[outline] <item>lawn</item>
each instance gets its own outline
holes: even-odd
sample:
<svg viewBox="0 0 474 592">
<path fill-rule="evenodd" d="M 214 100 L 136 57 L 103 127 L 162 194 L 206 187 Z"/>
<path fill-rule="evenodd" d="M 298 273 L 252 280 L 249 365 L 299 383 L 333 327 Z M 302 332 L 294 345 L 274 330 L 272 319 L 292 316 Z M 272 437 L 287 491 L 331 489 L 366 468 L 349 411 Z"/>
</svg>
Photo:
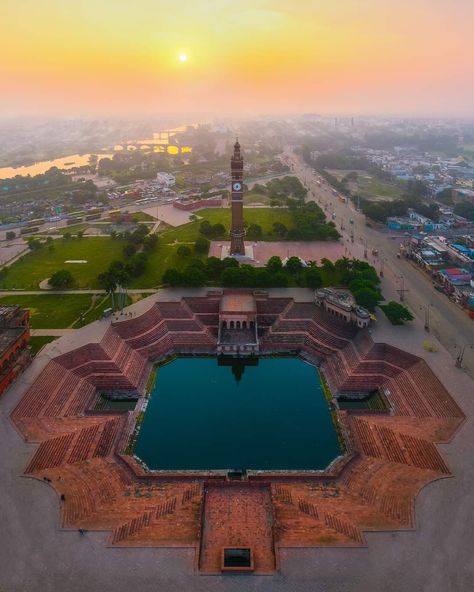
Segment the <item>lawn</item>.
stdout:
<svg viewBox="0 0 474 592">
<path fill-rule="evenodd" d="M 395 199 L 400 198 L 403 194 L 403 186 L 400 185 L 382 182 L 376 179 L 368 177 L 358 177 L 357 183 L 359 192 L 363 197 L 372 198 L 376 197 L 388 199 Z"/>
<path fill-rule="evenodd" d="M 122 250 L 125 242 L 117 239 L 113 240 L 108 237 L 93 237 L 78 239 L 54 239 L 52 251 L 46 245 L 37 253 L 28 253 L 8 268 L 8 272 L 5 278 L 0 281 L 0 289 L 22 288 L 27 289 L 38 289 L 39 283 L 43 280 L 50 277 L 54 272 L 63 269 L 69 270 L 75 279 L 77 288 L 99 288 L 97 276 L 107 268 L 112 261 L 122 258 Z M 87 260 L 85 264 L 66 264 L 65 260 Z"/>
<path fill-rule="evenodd" d="M 110 307 L 110 298 L 105 295 L 71 294 L 67 295 L 50 294 L 40 295 L 23 295 L 19 294 L 0 298 L 0 304 L 14 304 L 30 310 L 31 324 L 32 329 L 59 329 L 72 327 L 77 328 L 83 324 L 89 323 L 101 317 L 105 308 Z M 80 322 L 81 315 L 85 313 L 84 322 Z"/>
<path fill-rule="evenodd" d="M 81 224 L 77 224 L 59 228 L 57 230 L 60 234 L 64 235 L 64 234 L 69 232 L 71 234 L 77 234 L 78 232 L 85 231 L 89 228 L 90 228 L 91 224 L 85 223 L 79 223 Z"/>
<path fill-rule="evenodd" d="M 269 205 L 271 200 L 269 196 L 268 195 L 252 192 L 250 191 L 244 195 L 244 203 L 245 205 L 250 204 L 262 204 Z"/>
<path fill-rule="evenodd" d="M 46 245 L 38 253 L 28 253 L 10 267 L 6 276 L 0 283 L 0 289 L 38 289 L 39 283 L 60 269 L 68 269 L 75 279 L 77 288 L 100 288 L 97 277 L 101 272 L 105 271 L 112 261 L 123 259 L 122 251 L 125 241 L 105 237 L 85 237 L 81 239 L 54 239 L 52 252 Z M 226 229 L 226 235 L 220 240 L 228 240 L 231 220 L 231 211 L 227 208 L 209 208 L 198 212 L 199 220 L 160 233 L 160 242 L 157 249 L 149 255 L 147 268 L 144 274 L 131 282 L 130 288 L 152 288 L 160 285 L 163 273 L 169 267 L 183 268 L 188 261 L 177 256 L 176 251 L 179 244 L 186 244 L 191 247 L 200 234 L 198 229 L 203 219 L 207 219 L 211 224 L 222 223 Z M 243 211 L 246 223 L 261 225 L 263 232 L 263 240 L 281 240 L 272 234 L 273 222 L 281 222 L 289 229 L 294 227 L 292 212 L 282 208 L 248 208 Z M 86 264 L 66 264 L 65 260 L 87 260 Z"/>
<path fill-rule="evenodd" d="M 36 355 L 44 346 L 58 338 L 51 336 L 31 336 L 29 342 L 30 347 L 33 355 Z"/>
<path fill-rule="evenodd" d="M 347 187 L 354 193 L 358 193 L 362 196 L 367 198 L 392 199 L 396 199 L 402 196 L 404 191 L 403 184 L 399 183 L 390 183 L 381 181 L 369 175 L 366 171 L 356 170 L 358 176 L 356 181 L 349 181 Z M 353 170 L 331 169 L 326 170 L 340 181 Z"/>
</svg>

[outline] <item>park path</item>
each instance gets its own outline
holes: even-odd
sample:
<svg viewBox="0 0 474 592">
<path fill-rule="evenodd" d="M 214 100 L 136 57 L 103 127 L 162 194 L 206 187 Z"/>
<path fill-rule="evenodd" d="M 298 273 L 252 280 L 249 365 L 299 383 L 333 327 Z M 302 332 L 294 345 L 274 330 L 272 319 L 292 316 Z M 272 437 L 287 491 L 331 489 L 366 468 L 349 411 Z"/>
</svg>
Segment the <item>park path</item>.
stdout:
<svg viewBox="0 0 474 592">
<path fill-rule="evenodd" d="M 33 337 L 45 336 L 49 336 L 60 337 L 73 333 L 77 329 L 66 328 L 64 329 L 32 329 L 30 332 Z"/>
</svg>

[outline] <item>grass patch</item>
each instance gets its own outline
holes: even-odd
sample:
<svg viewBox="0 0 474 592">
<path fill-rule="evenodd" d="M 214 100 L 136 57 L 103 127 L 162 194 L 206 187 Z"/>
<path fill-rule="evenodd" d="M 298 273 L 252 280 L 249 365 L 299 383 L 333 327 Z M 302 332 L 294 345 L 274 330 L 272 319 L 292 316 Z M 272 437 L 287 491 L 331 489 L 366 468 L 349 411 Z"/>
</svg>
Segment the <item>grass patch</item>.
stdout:
<svg viewBox="0 0 474 592">
<path fill-rule="evenodd" d="M 370 177 L 358 177 L 357 183 L 359 192 L 362 197 L 369 198 L 377 198 L 394 199 L 401 198 L 404 192 L 402 186 L 396 184 L 386 183 Z"/>
<path fill-rule="evenodd" d="M 226 229 L 226 236 L 221 240 L 229 240 L 228 235 L 230 231 L 231 221 L 231 212 L 230 208 L 210 208 L 201 210 L 198 214 L 199 221 L 186 224 L 175 229 L 163 232 L 160 236 L 162 242 L 166 244 L 194 242 L 199 235 L 199 226 L 204 219 L 208 220 L 211 225 L 219 223 L 223 224 Z M 289 210 L 282 208 L 256 208 L 252 209 L 244 209 L 244 222 L 248 224 L 259 224 L 262 228 L 263 236 L 262 240 L 281 240 L 272 233 L 274 223 L 279 222 L 285 225 L 289 230 L 294 228 L 293 215 Z"/>
<path fill-rule="evenodd" d="M 271 200 L 269 196 L 264 194 L 258 193 L 250 192 L 244 194 L 244 205 L 251 204 L 262 204 L 269 205 Z"/>
<path fill-rule="evenodd" d="M 38 289 L 39 283 L 61 269 L 68 269 L 75 279 L 77 288 L 100 288 L 97 277 L 101 272 L 105 271 L 112 261 L 122 259 L 122 251 L 125 241 L 103 237 L 93 237 L 78 239 L 58 239 L 54 241 L 52 251 L 46 245 L 38 252 L 26 254 L 8 268 L 8 272 L 5 278 L 0 281 L 0 288 L 5 289 L 17 288 L 30 289 Z M 66 264 L 65 260 L 87 260 L 86 264 Z"/>
<path fill-rule="evenodd" d="M 29 342 L 30 347 L 33 355 L 36 355 L 44 346 L 58 338 L 53 336 L 31 336 Z"/>
<path fill-rule="evenodd" d="M 153 223 L 157 221 L 157 219 L 149 214 L 148 214 L 144 212 L 140 211 L 132 214 L 132 219 L 136 222 L 138 223 L 143 222 L 153 222 Z"/>
<path fill-rule="evenodd" d="M 79 232 L 85 232 L 91 225 L 87 223 L 80 223 L 78 224 L 72 225 L 64 227 L 58 228 L 57 231 L 59 234 L 63 235 L 67 233 L 70 233 L 71 235 L 76 234 Z"/>
<path fill-rule="evenodd" d="M 30 310 L 31 324 L 32 329 L 59 329 L 72 327 L 77 328 L 80 322 L 81 314 L 85 313 L 84 324 L 94 321 L 101 317 L 104 309 L 110 306 L 110 298 L 104 295 L 73 294 L 67 295 L 48 294 L 42 295 L 19 295 L 0 297 L 0 304 L 14 304 Z"/>
</svg>

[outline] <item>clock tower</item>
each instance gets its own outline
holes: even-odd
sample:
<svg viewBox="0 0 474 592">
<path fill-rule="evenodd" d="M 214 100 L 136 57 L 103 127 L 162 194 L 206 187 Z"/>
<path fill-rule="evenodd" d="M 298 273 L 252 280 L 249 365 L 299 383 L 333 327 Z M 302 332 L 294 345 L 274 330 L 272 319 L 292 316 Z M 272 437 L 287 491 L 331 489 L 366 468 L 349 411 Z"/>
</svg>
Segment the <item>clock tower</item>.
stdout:
<svg viewBox="0 0 474 592">
<path fill-rule="evenodd" d="M 245 249 L 244 240 L 245 232 L 243 222 L 243 159 L 241 155 L 238 139 L 234 146 L 234 152 L 231 161 L 231 175 L 232 179 L 231 192 L 231 219 L 232 217 L 230 256 L 245 256 Z"/>
</svg>

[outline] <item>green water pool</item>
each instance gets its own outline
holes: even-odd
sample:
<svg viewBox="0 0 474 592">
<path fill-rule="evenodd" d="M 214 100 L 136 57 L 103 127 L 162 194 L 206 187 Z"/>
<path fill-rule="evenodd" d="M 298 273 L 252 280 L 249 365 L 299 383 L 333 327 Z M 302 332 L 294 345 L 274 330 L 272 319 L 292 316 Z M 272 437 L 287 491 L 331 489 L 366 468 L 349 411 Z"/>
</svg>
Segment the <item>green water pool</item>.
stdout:
<svg viewBox="0 0 474 592">
<path fill-rule="evenodd" d="M 152 470 L 311 470 L 324 469 L 340 452 L 338 438 L 323 394 L 318 370 L 297 357 L 253 359 L 249 360 L 209 358 L 178 358 L 158 369 L 149 404 L 137 438 L 134 452 Z"/>
</svg>

